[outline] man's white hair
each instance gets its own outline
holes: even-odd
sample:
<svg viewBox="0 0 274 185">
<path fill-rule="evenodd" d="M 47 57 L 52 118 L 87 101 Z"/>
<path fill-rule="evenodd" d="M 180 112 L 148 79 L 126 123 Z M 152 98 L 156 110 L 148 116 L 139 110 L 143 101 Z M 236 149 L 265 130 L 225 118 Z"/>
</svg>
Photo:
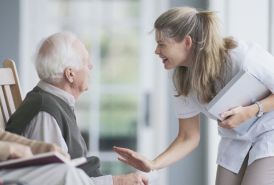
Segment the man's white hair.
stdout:
<svg viewBox="0 0 274 185">
<path fill-rule="evenodd" d="M 83 56 L 77 51 L 73 44 L 77 40 L 76 35 L 71 32 L 59 32 L 48 37 L 42 40 L 38 43 L 37 50 L 34 56 L 34 61 L 37 73 L 40 79 L 46 82 L 51 83 L 58 83 L 63 77 L 64 70 L 68 67 L 74 67 L 77 71 L 79 68 L 79 63 L 82 59 Z"/>
</svg>

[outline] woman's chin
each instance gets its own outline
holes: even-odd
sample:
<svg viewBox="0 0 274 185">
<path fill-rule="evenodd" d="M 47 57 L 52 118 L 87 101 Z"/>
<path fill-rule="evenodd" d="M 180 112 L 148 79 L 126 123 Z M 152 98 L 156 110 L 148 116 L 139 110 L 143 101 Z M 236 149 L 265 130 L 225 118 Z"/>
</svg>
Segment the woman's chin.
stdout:
<svg viewBox="0 0 274 185">
<path fill-rule="evenodd" d="M 175 67 L 176 66 L 166 65 L 163 67 L 167 70 L 169 70 Z"/>
</svg>

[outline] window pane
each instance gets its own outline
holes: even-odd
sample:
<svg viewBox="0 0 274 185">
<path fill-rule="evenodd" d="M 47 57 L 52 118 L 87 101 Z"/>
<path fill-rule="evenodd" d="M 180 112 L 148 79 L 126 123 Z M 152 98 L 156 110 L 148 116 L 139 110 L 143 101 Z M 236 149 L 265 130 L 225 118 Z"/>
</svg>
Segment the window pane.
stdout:
<svg viewBox="0 0 274 185">
<path fill-rule="evenodd" d="M 90 106 L 91 98 L 89 91 L 87 92 L 85 92 L 80 95 L 75 105 L 75 113 L 78 126 L 85 141 L 88 149 L 89 149 L 89 125 L 92 120 L 89 119 L 91 119 L 90 114 Z"/>
<path fill-rule="evenodd" d="M 101 151 L 113 151 L 112 147 L 117 146 L 129 148 L 136 150 L 137 120 L 137 95 L 102 95 L 100 105 L 100 142 L 99 146 Z"/>
<path fill-rule="evenodd" d="M 137 84 L 138 80 L 138 70 L 139 38 L 139 29 L 136 27 L 115 27 L 113 28 L 103 28 L 101 34 L 101 83 L 110 84 Z"/>
<path fill-rule="evenodd" d="M 132 1 L 126 0 L 128 1 L 124 0 L 114 0 L 110 1 L 101 1 L 101 5 L 102 9 L 101 8 L 102 13 L 102 17 L 103 21 L 109 22 L 110 19 L 112 22 L 123 21 L 133 19 L 135 19 L 139 17 L 139 11 L 140 1 L 138 0 L 130 0 Z"/>
</svg>

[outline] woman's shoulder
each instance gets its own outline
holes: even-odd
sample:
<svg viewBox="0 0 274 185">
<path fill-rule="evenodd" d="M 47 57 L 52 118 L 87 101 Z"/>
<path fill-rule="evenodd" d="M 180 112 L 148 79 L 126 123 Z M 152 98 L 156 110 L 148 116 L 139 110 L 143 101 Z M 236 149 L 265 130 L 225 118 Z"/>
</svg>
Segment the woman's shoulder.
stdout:
<svg viewBox="0 0 274 185">
<path fill-rule="evenodd" d="M 258 51 L 262 49 L 257 43 L 249 41 L 240 40 L 236 40 L 238 46 L 230 51 L 230 55 L 233 65 L 235 65 L 241 68 L 245 68 L 246 58 L 248 58 L 249 55 L 252 55 L 256 53 L 256 51 Z"/>
<path fill-rule="evenodd" d="M 234 53 L 237 54 L 245 55 L 250 49 L 251 48 L 255 46 L 259 47 L 257 46 L 260 46 L 254 42 L 242 40 L 236 39 L 235 40 L 237 43 L 237 47 L 231 50 L 231 53 L 234 54 Z"/>
</svg>

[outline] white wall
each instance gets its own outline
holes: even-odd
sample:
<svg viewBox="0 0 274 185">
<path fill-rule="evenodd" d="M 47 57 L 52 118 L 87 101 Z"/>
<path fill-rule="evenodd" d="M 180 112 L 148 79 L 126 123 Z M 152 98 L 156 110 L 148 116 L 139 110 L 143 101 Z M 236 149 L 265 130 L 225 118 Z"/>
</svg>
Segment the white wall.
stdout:
<svg viewBox="0 0 274 185">
<path fill-rule="evenodd" d="M 208 126 L 207 120 L 205 116 L 201 114 L 200 124 L 201 136 L 200 142 L 198 147 L 188 155 L 184 158 L 176 163 L 168 167 L 169 175 L 169 181 L 168 185 L 206 185 L 207 179 L 207 137 L 208 137 L 207 132 L 207 124 Z M 168 88 L 169 100 L 169 111 L 170 113 L 168 125 L 169 131 L 169 144 L 176 138 L 178 131 L 178 120 L 175 115 L 174 111 L 173 98 Z M 190 6 L 199 9 L 207 9 L 207 0 L 171 0 L 170 3 L 171 8 L 179 6 Z"/>
<path fill-rule="evenodd" d="M 19 52 L 19 47 L 18 43 L 19 43 L 20 22 L 19 18 L 20 12 L 20 5 L 19 0 L 12 0 L 14 1 L 6 0 L 1 0 L 0 3 L 0 56 L 0 65 L 2 68 L 2 64 L 5 59 L 11 59 L 15 61 L 17 68 L 19 67 L 19 59 L 20 61 Z M 18 71 L 20 77 L 20 71 Z"/>
</svg>

